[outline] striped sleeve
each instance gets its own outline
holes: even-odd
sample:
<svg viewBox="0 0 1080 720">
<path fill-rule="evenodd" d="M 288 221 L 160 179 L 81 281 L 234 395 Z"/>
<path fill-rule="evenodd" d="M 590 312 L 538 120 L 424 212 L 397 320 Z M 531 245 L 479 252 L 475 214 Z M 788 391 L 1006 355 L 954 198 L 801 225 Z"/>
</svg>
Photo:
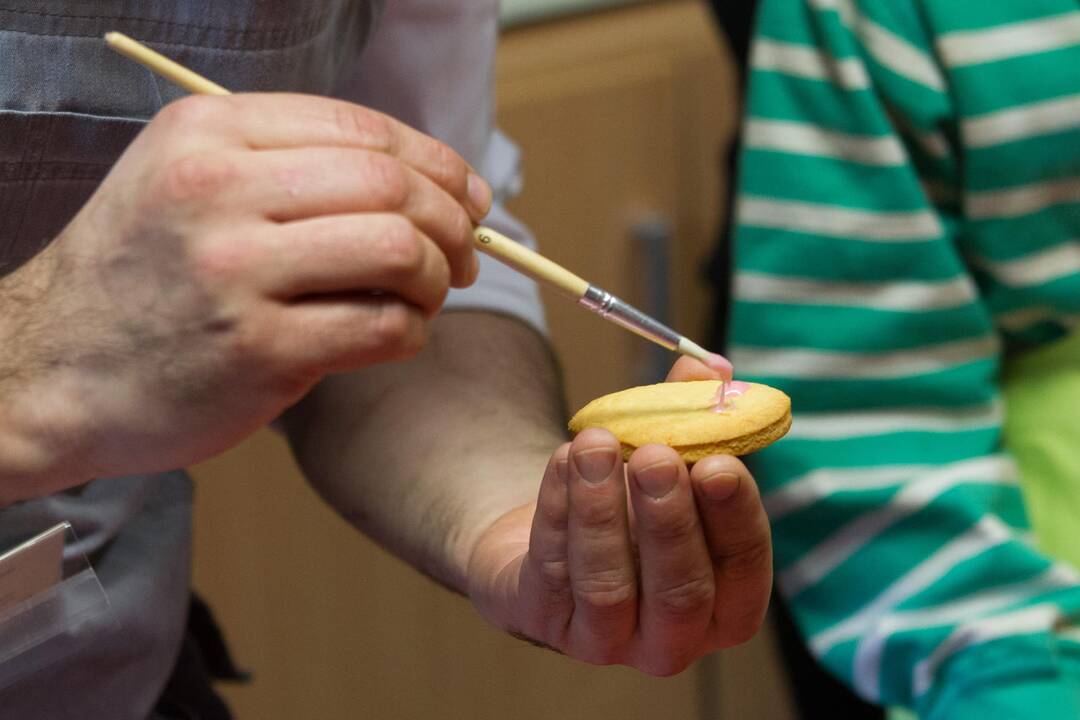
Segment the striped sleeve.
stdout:
<svg viewBox="0 0 1080 720">
<path fill-rule="evenodd" d="M 1080 714 L 1080 649 L 1074 624 L 1080 611 L 1080 575 L 1033 548 L 1014 463 L 1000 448 L 1003 413 L 997 382 L 1006 342 L 971 259 L 972 202 L 1000 215 L 1006 206 L 989 196 L 970 197 L 963 144 L 967 135 L 948 67 L 941 65 L 922 2 L 863 3 L 852 0 L 765 0 L 754 47 L 739 192 L 732 358 L 740 375 L 782 388 L 792 396 L 795 420 L 789 437 L 751 460 L 774 528 L 778 587 L 788 600 L 815 657 L 871 702 L 916 708 L 922 718 L 966 717 L 981 692 L 1007 693 L 1008 680 L 1025 667 L 1059 679 L 1027 685 L 1021 694 L 1037 703 L 1000 718 L 1055 717 L 1047 707 Z M 1035 272 L 1017 252 L 996 261 L 1004 273 Z"/>
</svg>

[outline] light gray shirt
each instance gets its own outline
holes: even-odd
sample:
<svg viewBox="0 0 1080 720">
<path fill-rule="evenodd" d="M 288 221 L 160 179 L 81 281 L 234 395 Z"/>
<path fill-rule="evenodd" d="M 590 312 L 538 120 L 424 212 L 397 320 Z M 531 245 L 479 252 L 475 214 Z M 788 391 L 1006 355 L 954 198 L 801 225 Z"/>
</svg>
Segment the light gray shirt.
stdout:
<svg viewBox="0 0 1080 720">
<path fill-rule="evenodd" d="M 290 0 L 6 0 L 0 7 L 0 275 L 13 271 L 47 245 L 79 209 L 146 120 L 183 92 L 105 48 L 101 35 L 116 29 L 150 44 L 233 91 L 284 90 L 339 96 L 381 109 L 451 144 L 487 177 L 501 197 L 518 185 L 517 151 L 492 126 L 492 62 L 497 33 L 497 0 L 387 0 Z M 23 720 L 76 718 L 143 719 L 149 715 L 174 663 L 182 635 L 189 591 L 192 488 L 184 472 L 156 476 L 98 480 L 69 492 L 0 509 L 0 551 L 60 521 L 70 521 L 82 540 L 73 552 L 88 554 L 110 598 L 110 613 L 83 626 L 43 652 L 30 652 L 13 661 L 39 668 L 16 686 L 0 690 L 0 715 Z M 476 287 L 451 293 L 447 306 L 484 308 L 517 316 L 542 330 L 543 316 L 534 285 L 485 257 Z M 525 231 L 497 205 L 487 223 L 528 243 Z"/>
</svg>

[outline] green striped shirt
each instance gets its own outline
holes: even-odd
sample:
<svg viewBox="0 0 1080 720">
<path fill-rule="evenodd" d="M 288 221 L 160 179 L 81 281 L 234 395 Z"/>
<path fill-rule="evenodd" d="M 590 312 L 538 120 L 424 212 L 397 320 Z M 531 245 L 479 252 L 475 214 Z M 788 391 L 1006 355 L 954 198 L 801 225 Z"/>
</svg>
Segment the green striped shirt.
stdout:
<svg viewBox="0 0 1080 720">
<path fill-rule="evenodd" d="M 1001 448 L 1000 368 L 1008 355 L 1064 338 L 1080 321 L 1080 0 L 763 0 L 754 47 L 739 192 L 732 358 L 740 372 L 790 393 L 796 417 L 789 437 L 752 459 L 774 527 L 778 580 L 816 657 L 870 701 L 916 708 L 922 718 L 1080 718 L 1080 572 L 1040 553 L 1032 543 L 1013 461 Z"/>
</svg>

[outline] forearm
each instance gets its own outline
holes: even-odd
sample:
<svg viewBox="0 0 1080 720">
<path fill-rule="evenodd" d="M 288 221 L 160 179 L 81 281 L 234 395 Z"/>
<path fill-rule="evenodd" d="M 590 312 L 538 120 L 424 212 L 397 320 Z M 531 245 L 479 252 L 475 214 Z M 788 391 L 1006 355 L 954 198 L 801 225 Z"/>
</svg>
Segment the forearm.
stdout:
<svg viewBox="0 0 1080 720">
<path fill-rule="evenodd" d="M 285 424 L 295 452 L 310 481 L 333 506 L 361 530 L 432 577 L 463 592 L 465 569 L 478 536 L 505 512 L 533 501 L 549 455 L 565 438 L 565 416 L 554 362 L 544 339 L 517 320 L 481 312 L 450 312 L 437 319 L 429 344 L 417 358 L 407 363 L 380 366 L 326 380 L 286 416 Z"/>
</svg>

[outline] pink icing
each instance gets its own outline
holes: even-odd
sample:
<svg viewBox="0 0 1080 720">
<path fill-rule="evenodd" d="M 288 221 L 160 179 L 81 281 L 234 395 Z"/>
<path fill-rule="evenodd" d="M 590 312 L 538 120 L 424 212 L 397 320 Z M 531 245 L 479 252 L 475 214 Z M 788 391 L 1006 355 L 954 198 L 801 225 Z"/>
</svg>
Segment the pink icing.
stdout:
<svg viewBox="0 0 1080 720">
<path fill-rule="evenodd" d="M 750 388 L 750 384 L 740 381 L 733 381 L 721 386 L 717 391 L 712 410 L 718 413 L 723 412 L 728 409 L 728 403 L 735 398 L 741 396 Z"/>
</svg>

